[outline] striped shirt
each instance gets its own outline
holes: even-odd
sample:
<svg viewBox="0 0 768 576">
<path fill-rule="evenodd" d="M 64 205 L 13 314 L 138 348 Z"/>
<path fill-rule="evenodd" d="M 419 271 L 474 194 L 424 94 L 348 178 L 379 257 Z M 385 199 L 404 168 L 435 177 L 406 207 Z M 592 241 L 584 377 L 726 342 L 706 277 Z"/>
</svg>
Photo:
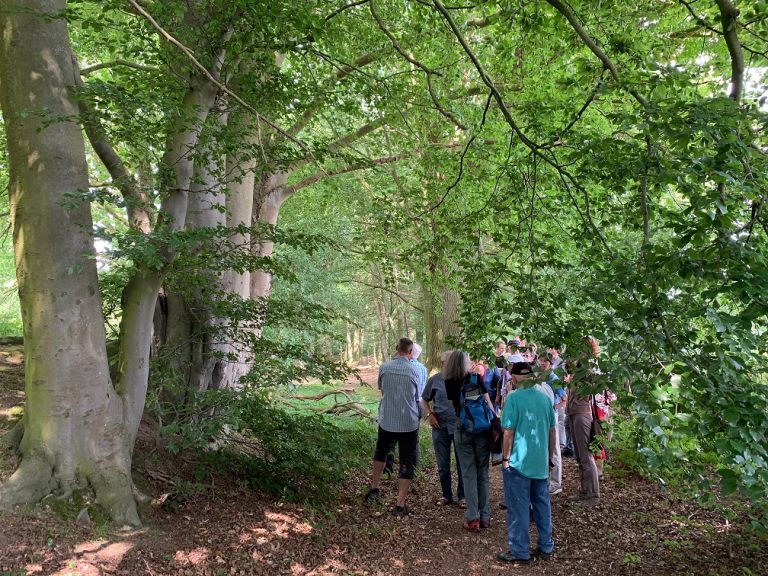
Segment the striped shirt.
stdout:
<svg viewBox="0 0 768 576">
<path fill-rule="evenodd" d="M 387 432 L 411 432 L 419 429 L 418 385 L 420 377 L 420 370 L 406 358 L 401 356 L 397 356 L 379 367 L 378 386 L 382 393 L 382 398 L 379 405 L 379 426 Z"/>
</svg>

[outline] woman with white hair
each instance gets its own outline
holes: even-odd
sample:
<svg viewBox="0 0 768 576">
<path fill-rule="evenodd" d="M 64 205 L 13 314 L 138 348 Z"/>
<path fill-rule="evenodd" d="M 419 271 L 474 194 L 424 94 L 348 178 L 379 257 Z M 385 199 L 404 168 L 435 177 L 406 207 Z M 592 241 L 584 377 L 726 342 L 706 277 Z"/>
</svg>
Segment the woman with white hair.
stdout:
<svg viewBox="0 0 768 576">
<path fill-rule="evenodd" d="M 445 384 L 444 373 L 451 351 L 446 351 L 441 354 L 442 371 L 429 378 L 424 389 L 421 402 L 423 413 L 432 430 L 432 441 L 435 454 L 442 496 L 436 503 L 437 507 L 454 504 L 452 488 L 451 461 L 451 454 L 453 451 L 458 479 L 456 491 L 456 496 L 461 506 L 465 508 L 464 491 L 461 469 L 454 441 L 454 436 L 456 425 L 456 414 L 452 403 L 447 395 Z"/>
<path fill-rule="evenodd" d="M 482 431 L 468 429 L 459 418 L 463 408 L 462 403 L 476 402 L 480 399 L 488 405 L 491 418 L 494 413 L 493 405 L 485 387 L 482 376 L 472 372 L 472 364 L 466 352 L 455 350 L 449 357 L 444 370 L 446 392 L 453 405 L 457 421 L 454 436 L 454 440 L 460 463 L 467 507 L 463 526 L 466 530 L 474 532 L 490 527 L 489 482 L 489 463 L 491 444 L 491 430 L 489 421 L 488 428 Z"/>
</svg>

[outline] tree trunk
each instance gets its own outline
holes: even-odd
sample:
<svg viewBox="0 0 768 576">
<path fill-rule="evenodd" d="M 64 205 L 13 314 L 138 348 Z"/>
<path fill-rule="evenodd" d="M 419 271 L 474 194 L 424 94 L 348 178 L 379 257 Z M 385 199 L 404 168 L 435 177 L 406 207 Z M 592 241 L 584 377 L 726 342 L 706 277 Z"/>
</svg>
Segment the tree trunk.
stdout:
<svg viewBox="0 0 768 576">
<path fill-rule="evenodd" d="M 284 190 L 288 175 L 285 171 L 272 174 L 265 174 L 254 188 L 254 200 L 253 207 L 257 222 L 262 222 L 273 226 L 277 225 L 280 209 L 285 199 Z M 271 287 L 271 274 L 261 270 L 256 270 L 251 273 L 251 299 L 268 298 Z M 251 253 L 257 257 L 269 257 L 273 254 L 274 245 L 272 241 L 252 239 Z"/>
<path fill-rule="evenodd" d="M 140 524 L 132 492 L 130 440 L 127 433 L 124 399 L 112 386 L 109 375 L 95 259 L 85 256 L 94 252 L 89 204 L 81 201 L 73 208 L 63 209 L 65 195 L 88 189 L 88 174 L 81 126 L 66 119 L 78 116 L 78 108 L 72 98 L 75 75 L 66 21 L 61 15 L 66 7 L 65 0 L 29 0 L 15 5 L 4 4 L 0 19 L 3 35 L 0 47 L 0 94 L 8 144 L 14 245 L 24 333 L 26 372 L 26 403 L 20 449 L 23 458 L 18 469 L 0 488 L 0 508 L 36 501 L 53 492 L 64 495 L 90 484 L 98 500 L 116 521 L 133 525 Z"/>
<path fill-rule="evenodd" d="M 441 367 L 440 358 L 444 343 L 440 340 L 438 315 L 430 286 L 423 282 L 421 284 L 422 304 L 425 334 L 425 345 L 427 353 L 425 363 L 429 369 L 438 369 Z"/>
<path fill-rule="evenodd" d="M 439 340 L 442 345 L 454 346 L 461 342 L 461 333 L 459 325 L 459 311 L 460 299 L 458 294 L 455 290 L 448 286 L 443 286 L 441 290 L 442 301 L 441 312 L 439 316 L 439 327 L 438 332 Z"/>
</svg>

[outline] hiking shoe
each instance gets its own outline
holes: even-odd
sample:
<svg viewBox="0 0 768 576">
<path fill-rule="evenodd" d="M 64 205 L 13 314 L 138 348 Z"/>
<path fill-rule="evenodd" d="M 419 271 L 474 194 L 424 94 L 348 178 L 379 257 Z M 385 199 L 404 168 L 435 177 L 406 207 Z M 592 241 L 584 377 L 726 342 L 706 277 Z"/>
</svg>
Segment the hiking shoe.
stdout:
<svg viewBox="0 0 768 576">
<path fill-rule="evenodd" d="M 537 560 L 548 561 L 552 560 L 553 553 L 552 552 L 548 553 L 543 551 L 539 549 L 537 549 L 534 553 L 534 558 Z"/>
<path fill-rule="evenodd" d="M 587 498 L 577 501 L 576 504 L 582 507 L 588 508 L 592 508 L 596 507 L 600 505 L 600 499 L 595 497 L 591 498 Z"/>
<path fill-rule="evenodd" d="M 562 493 L 563 491 L 562 487 L 549 491 L 549 495 L 552 496 Z"/>
<path fill-rule="evenodd" d="M 465 521 L 462 526 L 466 530 L 472 532 L 479 532 L 481 527 L 480 521 L 476 519 L 471 521 Z"/>
<path fill-rule="evenodd" d="M 506 551 L 502 552 L 498 552 L 496 556 L 499 561 L 509 565 L 516 566 L 524 566 L 530 564 L 530 559 L 522 559 L 514 557 L 510 552 Z"/>
<path fill-rule="evenodd" d="M 479 525 L 481 529 L 486 529 L 490 528 L 491 524 L 491 520 L 490 519 L 486 520 L 481 520 L 479 521 Z"/>
<path fill-rule="evenodd" d="M 370 488 L 363 498 L 366 503 L 377 502 L 380 500 L 380 490 L 377 488 Z"/>
<path fill-rule="evenodd" d="M 392 509 L 392 514 L 396 517 L 403 517 L 407 516 L 410 512 L 409 508 L 406 506 L 397 506 L 397 505 Z"/>
<path fill-rule="evenodd" d="M 572 449 L 566 448 L 561 451 L 561 455 L 565 457 L 573 457 L 574 455 L 574 453 Z"/>
</svg>

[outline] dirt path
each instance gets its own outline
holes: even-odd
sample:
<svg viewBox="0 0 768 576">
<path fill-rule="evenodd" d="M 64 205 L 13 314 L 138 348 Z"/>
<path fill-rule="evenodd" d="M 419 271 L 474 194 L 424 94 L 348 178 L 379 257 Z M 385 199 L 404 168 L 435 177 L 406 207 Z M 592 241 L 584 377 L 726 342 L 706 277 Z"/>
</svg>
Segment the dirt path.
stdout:
<svg viewBox="0 0 768 576">
<path fill-rule="evenodd" d="M 556 553 L 554 560 L 514 569 L 498 564 L 493 556 L 506 545 L 503 512 L 497 507 L 501 497 L 500 471 L 492 471 L 493 527 L 475 535 L 461 530 L 462 511 L 455 507 L 439 508 L 433 506 L 439 491 L 434 469 L 424 469 L 410 499 L 413 513 L 405 519 L 393 518 L 388 511 L 396 489 L 394 481 L 384 485 L 381 508 L 369 508 L 359 501 L 366 478 L 352 478 L 335 508 L 324 510 L 282 503 L 233 485 L 220 486 L 188 500 L 175 511 L 158 510 L 148 521 L 144 531 L 95 537 L 91 528 L 65 523 L 49 513 L 3 515 L 4 530 L 0 534 L 0 574 L 116 575 L 159 574 L 197 575 L 276 574 L 315 576 L 336 574 L 433 576 L 516 573 L 536 575 L 607 574 L 740 574 L 766 574 L 766 544 L 739 525 L 731 525 L 694 505 L 666 499 L 656 487 L 635 476 L 620 477 L 616 470 L 604 482 L 604 506 L 591 512 L 567 504 L 563 494 L 553 501 Z M 576 467 L 572 459 L 565 460 L 566 493 L 575 489 Z"/>
<path fill-rule="evenodd" d="M 554 560 L 514 569 L 495 562 L 495 554 L 506 547 L 504 512 L 498 507 L 502 497 L 500 469 L 491 469 L 492 520 L 492 528 L 473 535 L 462 530 L 463 511 L 456 507 L 437 508 L 434 504 L 440 493 L 434 466 L 421 469 L 409 499 L 412 515 L 398 520 L 389 513 L 397 487 L 394 480 L 383 485 L 383 503 L 370 508 L 360 501 L 368 480 L 364 474 L 352 473 L 333 507 L 298 506 L 251 491 L 232 479 L 216 478 L 205 492 L 148 513 L 145 530 L 123 533 L 64 521 L 51 511 L 54 502 L 28 511 L 0 514 L 0 576 L 51 574 L 60 576 L 121 575 L 262 575 L 323 576 L 335 574 L 424 576 L 518 574 L 558 576 L 587 574 L 620 575 L 670 574 L 741 575 L 768 574 L 768 549 L 765 539 L 745 531 L 746 517 L 736 524 L 727 524 L 721 516 L 694 504 L 666 497 L 657 485 L 617 469 L 608 471 L 603 487 L 603 506 L 588 511 L 566 503 L 566 495 L 577 490 L 577 471 L 574 459 L 564 459 L 564 493 L 553 499 L 553 519 L 556 548 Z M 20 387 L 21 363 L 16 350 L 0 353 L 0 409 L 7 425 L 24 397 Z M 167 485 L 149 477 L 149 491 L 156 496 L 168 490 Z M 0 472 L 9 473 L 14 463 L 11 455 L 0 453 Z M 171 459 L 166 461 L 165 475 L 184 474 Z M 137 446 L 138 459 L 149 448 Z"/>
</svg>

